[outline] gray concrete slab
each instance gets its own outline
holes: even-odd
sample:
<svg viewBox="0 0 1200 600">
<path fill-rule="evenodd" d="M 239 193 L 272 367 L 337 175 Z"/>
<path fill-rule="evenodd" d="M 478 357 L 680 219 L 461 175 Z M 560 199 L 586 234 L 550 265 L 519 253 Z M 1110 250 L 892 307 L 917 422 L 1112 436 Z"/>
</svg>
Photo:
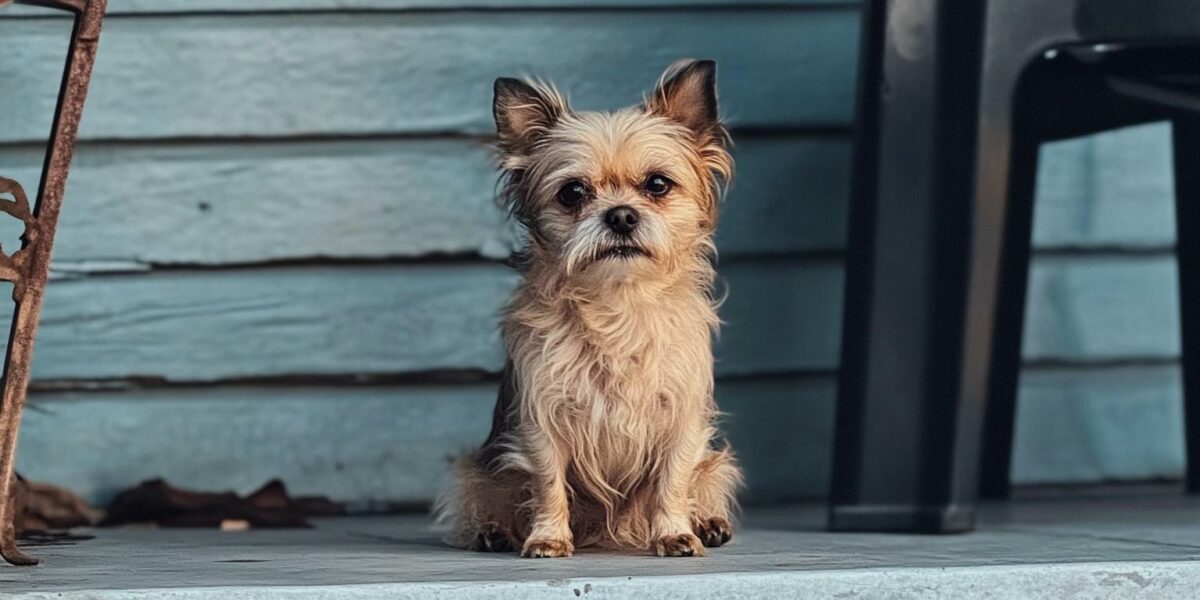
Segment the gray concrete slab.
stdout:
<svg viewBox="0 0 1200 600">
<path fill-rule="evenodd" d="M 353 517 L 321 520 L 314 530 L 232 532 L 134 529 L 100 530 L 92 540 L 28 548 L 44 560 L 38 568 L 0 568 L 0 597 L 17 599 L 236 598 L 507 598 L 793 598 L 1049 598 L 1200 597 L 1200 500 L 1155 493 L 1094 498 L 1021 500 L 985 507 L 977 533 L 951 536 L 836 534 L 822 532 L 822 506 L 750 511 L 733 544 L 697 559 L 662 559 L 646 555 L 585 552 L 566 560 L 523 560 L 515 556 L 471 553 L 444 547 L 423 517 Z"/>
</svg>

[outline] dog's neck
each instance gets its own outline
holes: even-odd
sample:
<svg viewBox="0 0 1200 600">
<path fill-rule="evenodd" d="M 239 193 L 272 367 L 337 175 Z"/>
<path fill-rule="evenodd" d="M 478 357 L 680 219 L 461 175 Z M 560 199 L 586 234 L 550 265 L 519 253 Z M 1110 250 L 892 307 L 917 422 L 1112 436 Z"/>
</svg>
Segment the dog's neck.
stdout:
<svg viewBox="0 0 1200 600">
<path fill-rule="evenodd" d="M 692 329 L 708 334 L 718 323 L 711 293 L 715 272 L 707 256 L 698 256 L 654 277 L 598 281 L 564 275 L 555 265 L 530 265 L 509 309 L 509 319 L 536 331 L 566 327 L 585 333 L 600 344 L 662 335 L 664 327 Z"/>
</svg>

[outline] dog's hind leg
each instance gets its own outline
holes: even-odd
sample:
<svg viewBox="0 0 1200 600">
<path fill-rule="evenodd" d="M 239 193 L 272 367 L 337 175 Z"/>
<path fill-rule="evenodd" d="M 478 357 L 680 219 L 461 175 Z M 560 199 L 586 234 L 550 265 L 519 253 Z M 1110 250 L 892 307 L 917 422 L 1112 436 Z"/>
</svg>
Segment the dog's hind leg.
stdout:
<svg viewBox="0 0 1200 600">
<path fill-rule="evenodd" d="M 694 532 L 707 547 L 718 547 L 728 542 L 733 537 L 733 522 L 736 510 L 736 495 L 742 484 L 742 473 L 731 450 L 727 447 L 717 450 L 710 450 L 696 468 L 690 488 L 691 513 Z"/>
<path fill-rule="evenodd" d="M 504 440 L 512 428 L 512 409 L 517 393 L 511 362 L 505 367 L 494 413 L 491 432 L 480 450 L 459 460 L 454 473 L 454 486 L 440 497 L 435 506 L 435 514 L 438 524 L 450 526 L 447 542 L 456 546 L 487 552 L 507 552 L 519 550 L 528 534 L 529 475 L 521 470 L 499 468 L 505 445 Z"/>
<path fill-rule="evenodd" d="M 438 521 L 451 527 L 446 541 L 453 545 L 483 552 L 511 552 L 519 550 L 527 533 L 528 519 L 524 505 L 528 498 L 528 476 L 516 471 L 494 471 L 479 464 L 475 455 L 462 458 L 457 469 L 455 486 L 439 499 L 436 509 Z"/>
</svg>

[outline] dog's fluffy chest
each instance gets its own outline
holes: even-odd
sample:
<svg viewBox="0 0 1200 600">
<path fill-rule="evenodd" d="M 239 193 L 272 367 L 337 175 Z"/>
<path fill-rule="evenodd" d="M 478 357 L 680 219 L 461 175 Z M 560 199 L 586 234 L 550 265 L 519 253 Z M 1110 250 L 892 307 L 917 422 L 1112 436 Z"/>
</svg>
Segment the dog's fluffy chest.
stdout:
<svg viewBox="0 0 1200 600">
<path fill-rule="evenodd" d="M 552 434 L 570 461 L 574 478 L 593 494 L 615 489 L 624 493 L 656 468 L 678 437 L 707 422 L 712 403 L 711 308 L 705 299 L 698 296 L 693 303 L 676 303 L 670 311 L 661 306 L 645 306 L 621 310 L 561 311 L 557 319 L 523 323 L 521 327 L 509 330 L 510 351 L 522 392 L 523 415 L 529 424 Z"/>
<path fill-rule="evenodd" d="M 592 369 L 575 371 L 578 380 L 563 380 L 566 388 L 558 398 L 548 397 L 544 407 L 554 413 L 546 416 L 558 429 L 562 444 L 569 458 L 571 479 L 581 490 L 593 496 L 602 496 L 613 490 L 626 495 L 663 463 L 662 458 L 674 445 L 674 440 L 687 426 L 683 423 L 701 418 L 706 391 L 695 381 L 682 381 L 663 371 L 660 365 L 648 365 L 646 360 L 633 356 L 601 355 L 593 357 Z"/>
<path fill-rule="evenodd" d="M 532 373 L 531 389 L 543 399 L 531 398 L 536 402 L 552 398 L 578 417 L 616 416 L 622 412 L 631 417 L 649 416 L 677 410 L 684 404 L 705 398 L 711 379 L 711 307 L 698 297 L 691 310 L 651 305 L 626 307 L 594 307 L 589 310 L 564 310 L 552 321 L 529 324 L 518 345 L 525 348 L 514 348 L 518 368 Z"/>
</svg>

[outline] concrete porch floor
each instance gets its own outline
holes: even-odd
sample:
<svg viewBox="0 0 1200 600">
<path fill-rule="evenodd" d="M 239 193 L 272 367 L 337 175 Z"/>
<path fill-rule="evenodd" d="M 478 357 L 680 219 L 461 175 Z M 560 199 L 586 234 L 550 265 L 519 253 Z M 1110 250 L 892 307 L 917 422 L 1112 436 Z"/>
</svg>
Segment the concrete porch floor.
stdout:
<svg viewBox="0 0 1200 600">
<path fill-rule="evenodd" d="M 319 521 L 315 530 L 227 532 L 201 530 L 99 529 L 92 540 L 27 547 L 44 561 L 36 568 L 0 567 L 0 598 L 118 599 L 299 598 L 371 599 L 376 598 L 688 598 L 1127 598 L 1200 598 L 1200 500 L 1161 490 L 1128 489 L 1102 494 L 1042 495 L 985 506 L 976 533 L 950 536 L 839 534 L 824 533 L 822 505 L 749 511 L 732 545 L 695 559 L 662 559 L 649 556 L 582 553 L 571 559 L 529 560 L 510 555 L 477 554 L 443 547 L 423 516 L 334 518 Z"/>
</svg>

